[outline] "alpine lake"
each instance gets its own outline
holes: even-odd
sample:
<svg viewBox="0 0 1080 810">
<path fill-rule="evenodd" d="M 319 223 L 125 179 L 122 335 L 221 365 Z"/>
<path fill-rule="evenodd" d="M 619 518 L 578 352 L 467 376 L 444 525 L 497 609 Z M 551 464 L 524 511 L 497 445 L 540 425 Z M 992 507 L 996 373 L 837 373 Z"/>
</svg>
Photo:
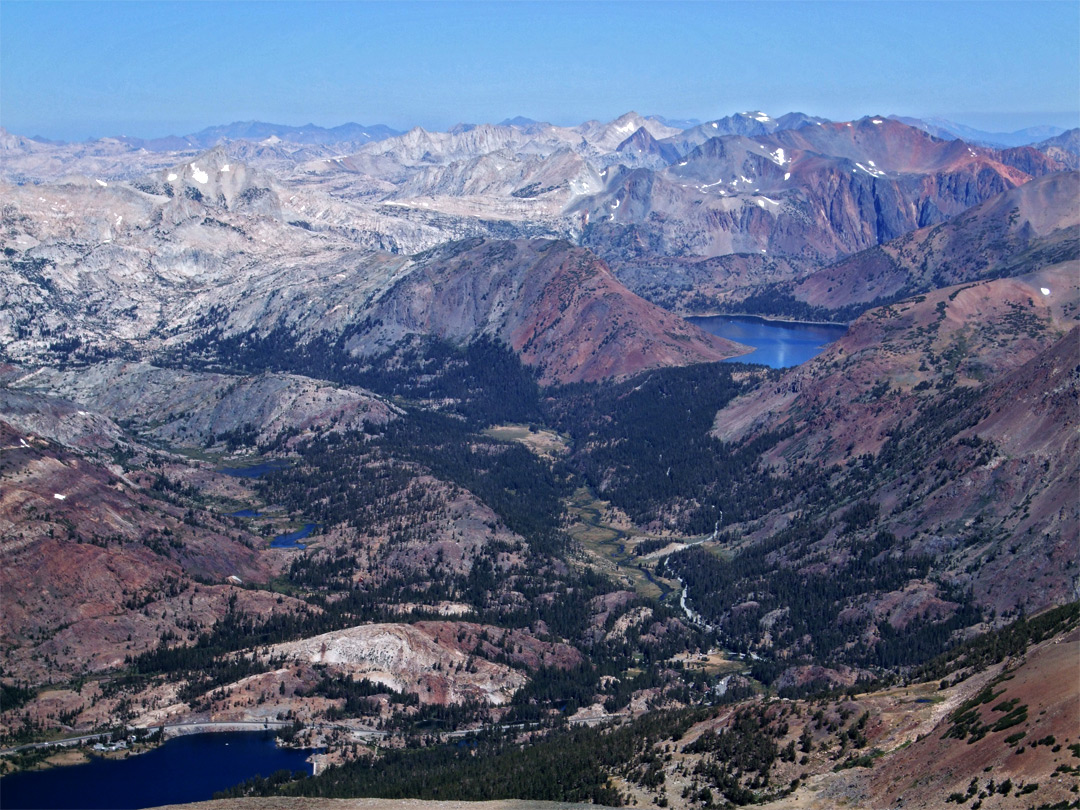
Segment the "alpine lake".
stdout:
<svg viewBox="0 0 1080 810">
<path fill-rule="evenodd" d="M 701 317 L 689 317 L 687 321 L 710 333 L 755 348 L 751 353 L 730 359 L 726 362 L 761 364 L 774 368 L 786 368 L 800 365 L 818 355 L 825 346 L 843 336 L 849 327 L 842 324 L 825 324 L 772 320 L 751 316 L 717 315 Z"/>
<path fill-rule="evenodd" d="M 153 749 L 121 759 L 97 758 L 84 764 L 13 773 L 0 779 L 0 806 L 7 810 L 127 810 L 208 800 L 214 792 L 226 789 L 257 775 L 268 776 L 282 769 L 310 774 L 313 768 L 306 760 L 311 751 L 278 747 L 271 732 L 256 731 L 207 733 L 176 737 Z"/>
</svg>

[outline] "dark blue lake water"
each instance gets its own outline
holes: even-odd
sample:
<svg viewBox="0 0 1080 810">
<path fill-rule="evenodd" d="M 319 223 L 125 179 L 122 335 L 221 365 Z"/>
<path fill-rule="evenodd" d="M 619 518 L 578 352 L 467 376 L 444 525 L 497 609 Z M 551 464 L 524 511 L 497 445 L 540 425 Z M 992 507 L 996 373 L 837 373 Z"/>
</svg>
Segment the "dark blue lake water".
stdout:
<svg viewBox="0 0 1080 810">
<path fill-rule="evenodd" d="M 824 346 L 836 340 L 846 333 L 848 327 L 841 325 L 825 325 L 778 321 L 767 321 L 759 318 L 744 316 L 689 317 L 687 320 L 708 332 L 755 348 L 755 352 L 732 359 L 728 362 L 758 363 L 775 368 L 783 368 L 800 365 L 820 353 Z"/>
<path fill-rule="evenodd" d="M 298 543 L 297 541 L 308 537 L 317 526 L 314 522 L 305 525 L 302 529 L 289 533 L 276 536 L 270 545 L 273 548 L 295 548 L 302 549 L 307 548 L 305 544 Z"/>
<path fill-rule="evenodd" d="M 278 470 L 285 469 L 292 465 L 287 460 L 281 459 L 253 465 L 246 467 L 238 467 L 234 468 L 226 467 L 219 468 L 219 472 L 235 477 L 246 478 L 259 478 L 273 471 Z"/>
<path fill-rule="evenodd" d="M 229 514 L 236 517 L 257 517 L 261 514 L 258 511 L 249 509 L 242 509 Z"/>
<path fill-rule="evenodd" d="M 245 732 L 189 735 L 176 738 L 153 750 L 122 760 L 96 759 L 88 764 L 15 774 L 0 779 L 0 805 L 6 810 L 133 810 L 161 805 L 209 800 L 214 792 L 230 787 L 256 775 L 268 776 L 281 769 L 311 773 L 311 765 L 304 761 L 310 752 L 277 747 L 269 734 Z"/>
</svg>

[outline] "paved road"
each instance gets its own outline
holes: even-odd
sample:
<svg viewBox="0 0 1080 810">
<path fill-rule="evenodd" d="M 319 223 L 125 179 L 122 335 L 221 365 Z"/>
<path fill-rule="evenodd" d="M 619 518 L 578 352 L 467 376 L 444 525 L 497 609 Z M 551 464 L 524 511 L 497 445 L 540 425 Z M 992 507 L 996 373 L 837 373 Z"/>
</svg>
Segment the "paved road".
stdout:
<svg viewBox="0 0 1080 810">
<path fill-rule="evenodd" d="M 213 721 L 167 724 L 163 727 L 166 738 L 199 733 L 237 731 L 256 731 L 266 729 L 290 728 L 294 723 L 287 721 L 266 720 L 262 721 Z M 0 756 L 25 751 L 53 747 L 69 747 L 110 737 L 110 732 L 102 732 L 44 742 L 32 743 L 0 750 Z M 340 730 L 356 737 L 383 738 L 389 736 L 394 732 L 367 728 L 357 728 L 339 724 L 319 723 L 305 726 L 304 730 Z M 594 725 L 626 717 L 628 713 L 622 712 L 582 718 L 571 718 L 568 722 L 573 725 Z M 444 734 L 449 738 L 464 737 L 480 730 L 459 730 Z M 145 728 L 127 727 L 129 732 L 140 730 L 154 732 L 163 726 L 153 726 Z M 499 729 L 523 728 L 530 724 L 502 724 Z"/>
<path fill-rule="evenodd" d="M 268 720 L 264 721 L 218 721 L 194 722 L 164 725 L 165 738 L 208 732 L 247 731 L 287 728 L 293 726 L 292 722 L 287 721 Z M 110 737 L 111 732 L 101 732 L 43 742 L 31 743 L 9 748 L 0 749 L 0 755 L 52 747 L 69 747 Z M 305 729 L 329 730 L 338 729 L 359 735 L 374 737 L 387 737 L 391 732 L 372 729 L 356 729 L 338 724 L 313 724 Z M 163 726 L 152 726 L 144 728 L 128 727 L 129 732 L 140 730 L 154 732 Z"/>
<path fill-rule="evenodd" d="M 273 728 L 273 729 L 291 727 L 291 722 L 271 720 L 263 721 L 236 721 L 194 722 L 164 725 L 165 737 L 207 732 L 222 731 L 249 731 Z M 162 726 L 152 726 L 148 730 L 155 730 Z"/>
<path fill-rule="evenodd" d="M 231 721 L 197 722 L 168 725 L 164 727 L 166 737 L 209 732 L 238 731 L 252 731 L 270 728 L 275 729 L 292 727 L 293 723 L 289 721 L 265 720 L 267 721 Z M 389 736 L 391 732 L 374 729 L 362 728 L 355 728 L 341 724 L 318 723 L 304 726 L 305 730 L 313 729 L 318 730 L 337 730 L 346 731 L 354 734 L 375 737 L 382 737 Z"/>
<path fill-rule="evenodd" d="M 100 739 L 109 737 L 109 732 L 91 734 L 45 742 L 33 743 L 4 749 L 0 749 L 0 755 L 5 755 L 17 752 L 52 747 L 66 747 Z"/>
</svg>

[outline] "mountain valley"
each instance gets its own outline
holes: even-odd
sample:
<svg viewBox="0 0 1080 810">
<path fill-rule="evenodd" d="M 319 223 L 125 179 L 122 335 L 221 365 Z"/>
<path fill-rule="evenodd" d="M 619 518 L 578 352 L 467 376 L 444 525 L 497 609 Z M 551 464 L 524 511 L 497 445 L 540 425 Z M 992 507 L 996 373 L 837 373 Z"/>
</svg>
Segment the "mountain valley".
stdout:
<svg viewBox="0 0 1080 810">
<path fill-rule="evenodd" d="M 522 119 L 433 132 L 372 126 L 280 127 L 250 121 L 177 138 L 53 144 L 0 131 L 0 593 L 1 769 L 38 767 L 48 755 L 27 746 L 76 735 L 249 723 L 275 728 L 288 744 L 321 749 L 315 778 L 251 781 L 232 795 L 543 800 L 710 810 L 753 803 L 779 807 L 1073 807 L 1078 800 L 1077 601 L 1080 597 L 1080 185 L 1076 131 L 966 142 L 939 123 L 873 116 L 847 121 L 749 111 L 684 129 L 634 113 L 568 128 Z M 777 369 L 738 362 L 750 349 L 683 320 L 708 313 L 846 323 L 848 333 L 801 366 Z"/>
</svg>

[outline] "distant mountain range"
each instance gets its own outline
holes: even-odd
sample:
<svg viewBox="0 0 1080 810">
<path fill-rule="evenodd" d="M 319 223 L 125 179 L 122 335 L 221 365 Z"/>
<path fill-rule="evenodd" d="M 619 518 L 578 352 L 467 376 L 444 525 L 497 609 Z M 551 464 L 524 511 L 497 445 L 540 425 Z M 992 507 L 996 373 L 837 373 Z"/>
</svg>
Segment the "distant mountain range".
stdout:
<svg viewBox="0 0 1080 810">
<path fill-rule="evenodd" d="M 257 121 L 244 121 L 211 126 L 191 134 L 141 138 L 118 135 L 110 138 L 151 151 L 169 151 L 193 148 L 210 148 L 225 140 L 264 140 L 274 138 L 295 144 L 324 145 L 340 143 L 363 143 L 381 140 L 404 133 L 382 124 L 366 125 L 350 122 L 329 128 L 311 124 L 297 126 Z M 675 119 L 653 114 L 644 118 L 668 128 L 685 131 L 701 131 L 688 136 L 699 143 L 708 137 L 736 134 L 753 136 L 771 133 L 783 129 L 792 129 L 816 122 L 827 123 L 830 119 L 793 112 L 774 118 L 760 111 L 745 111 L 704 122 L 693 118 Z M 890 115 L 894 119 L 946 140 L 960 139 L 972 144 L 996 147 L 1009 147 L 1033 144 L 1061 135 L 1066 129 L 1049 125 L 1033 126 L 1010 132 L 990 132 L 938 117 L 924 118 Z M 519 115 L 501 121 L 496 125 L 534 131 L 552 125 Z M 462 123 L 450 128 L 449 132 L 467 131 L 482 125 Z M 34 136 L 32 140 L 42 144 L 61 145 L 66 142 Z"/>
<path fill-rule="evenodd" d="M 159 348 L 199 335 L 191 314 L 225 305 L 230 329 L 265 329 L 285 317 L 288 297 L 277 294 L 257 318 L 233 308 L 270 278 L 310 285 L 339 262 L 335 252 L 379 251 L 381 258 L 350 259 L 360 276 L 325 287 L 324 300 L 349 301 L 348 309 L 291 329 L 306 339 L 371 319 L 382 324 L 366 332 L 397 338 L 442 321 L 441 285 L 477 287 L 488 282 L 456 279 L 457 270 L 423 294 L 428 314 L 398 324 L 383 309 L 403 267 L 427 266 L 425 284 L 431 285 L 435 265 L 403 264 L 401 257 L 463 240 L 562 240 L 583 249 L 580 260 L 604 277 L 605 297 L 639 295 L 680 312 L 701 312 L 759 296 L 812 273 L 847 273 L 823 268 L 922 228 L 938 226 L 970 208 L 1041 177 L 1059 172 L 1075 159 L 1076 137 L 1059 136 L 1042 147 L 994 149 L 945 140 L 890 118 L 870 116 L 851 122 L 828 122 L 795 112 L 776 118 L 755 110 L 682 130 L 634 113 L 568 128 L 518 118 L 502 125 L 462 125 L 449 132 L 394 132 L 379 127 L 284 127 L 249 122 L 207 129 L 175 151 L 152 151 L 118 139 L 59 146 L 0 132 L 7 203 L 19 216 L 7 243 L 19 258 L 9 270 L 8 302 L 23 302 L 0 327 L 11 357 L 25 361 L 50 357 L 49 322 L 84 309 L 76 330 L 84 351 L 133 340 Z M 523 356 L 557 381 L 626 374 L 634 369 L 717 356 L 714 345 L 700 335 L 685 343 L 690 353 L 671 351 L 672 327 L 642 310 L 632 318 L 656 330 L 640 337 L 647 357 L 631 362 L 572 363 L 565 347 L 532 340 Z M 499 306 L 451 328 L 443 337 L 496 334 L 517 348 L 515 307 L 528 307 L 543 299 L 514 297 Z M 810 294 L 814 282 L 806 279 L 795 303 L 819 309 L 871 302 L 846 284 L 846 294 Z M 84 282 L 104 283 L 101 302 L 87 311 Z M 170 285 L 208 282 L 194 303 Z M 558 333 L 567 346 L 592 344 L 574 330 Z M 524 258 L 538 250 L 531 246 L 516 252 L 530 267 L 547 268 L 549 263 Z M 70 296 L 71 313 L 46 311 Z M 175 303 L 166 332 L 154 324 Z M 262 268 L 257 279 L 246 275 L 253 260 Z M 208 152 L 194 142 L 221 141 Z M 71 212 L 53 223 L 52 210 Z M 371 342 L 357 336 L 354 348 Z"/>
<path fill-rule="evenodd" d="M 889 116 L 894 119 L 923 130 L 937 137 L 950 140 L 959 139 L 973 144 L 997 147 L 1012 147 L 1033 144 L 1059 135 L 1067 130 L 1060 127 L 1047 125 L 1030 127 L 1010 132 L 989 132 L 940 118 L 930 118 L 924 119 L 900 116 Z"/>
<path fill-rule="evenodd" d="M 254 121 L 248 121 L 208 127 L 198 132 L 182 136 L 168 136 L 144 139 L 126 136 L 113 136 L 116 140 L 136 148 L 159 152 L 177 151 L 194 148 L 208 149 L 224 141 L 239 140 L 259 141 L 273 139 L 299 144 L 320 145 L 343 143 L 361 144 L 394 136 L 402 133 L 383 125 L 366 126 L 350 122 L 329 129 L 312 124 L 293 126 Z M 62 142 L 39 138 L 32 139 L 44 144 L 58 145 Z"/>
</svg>

